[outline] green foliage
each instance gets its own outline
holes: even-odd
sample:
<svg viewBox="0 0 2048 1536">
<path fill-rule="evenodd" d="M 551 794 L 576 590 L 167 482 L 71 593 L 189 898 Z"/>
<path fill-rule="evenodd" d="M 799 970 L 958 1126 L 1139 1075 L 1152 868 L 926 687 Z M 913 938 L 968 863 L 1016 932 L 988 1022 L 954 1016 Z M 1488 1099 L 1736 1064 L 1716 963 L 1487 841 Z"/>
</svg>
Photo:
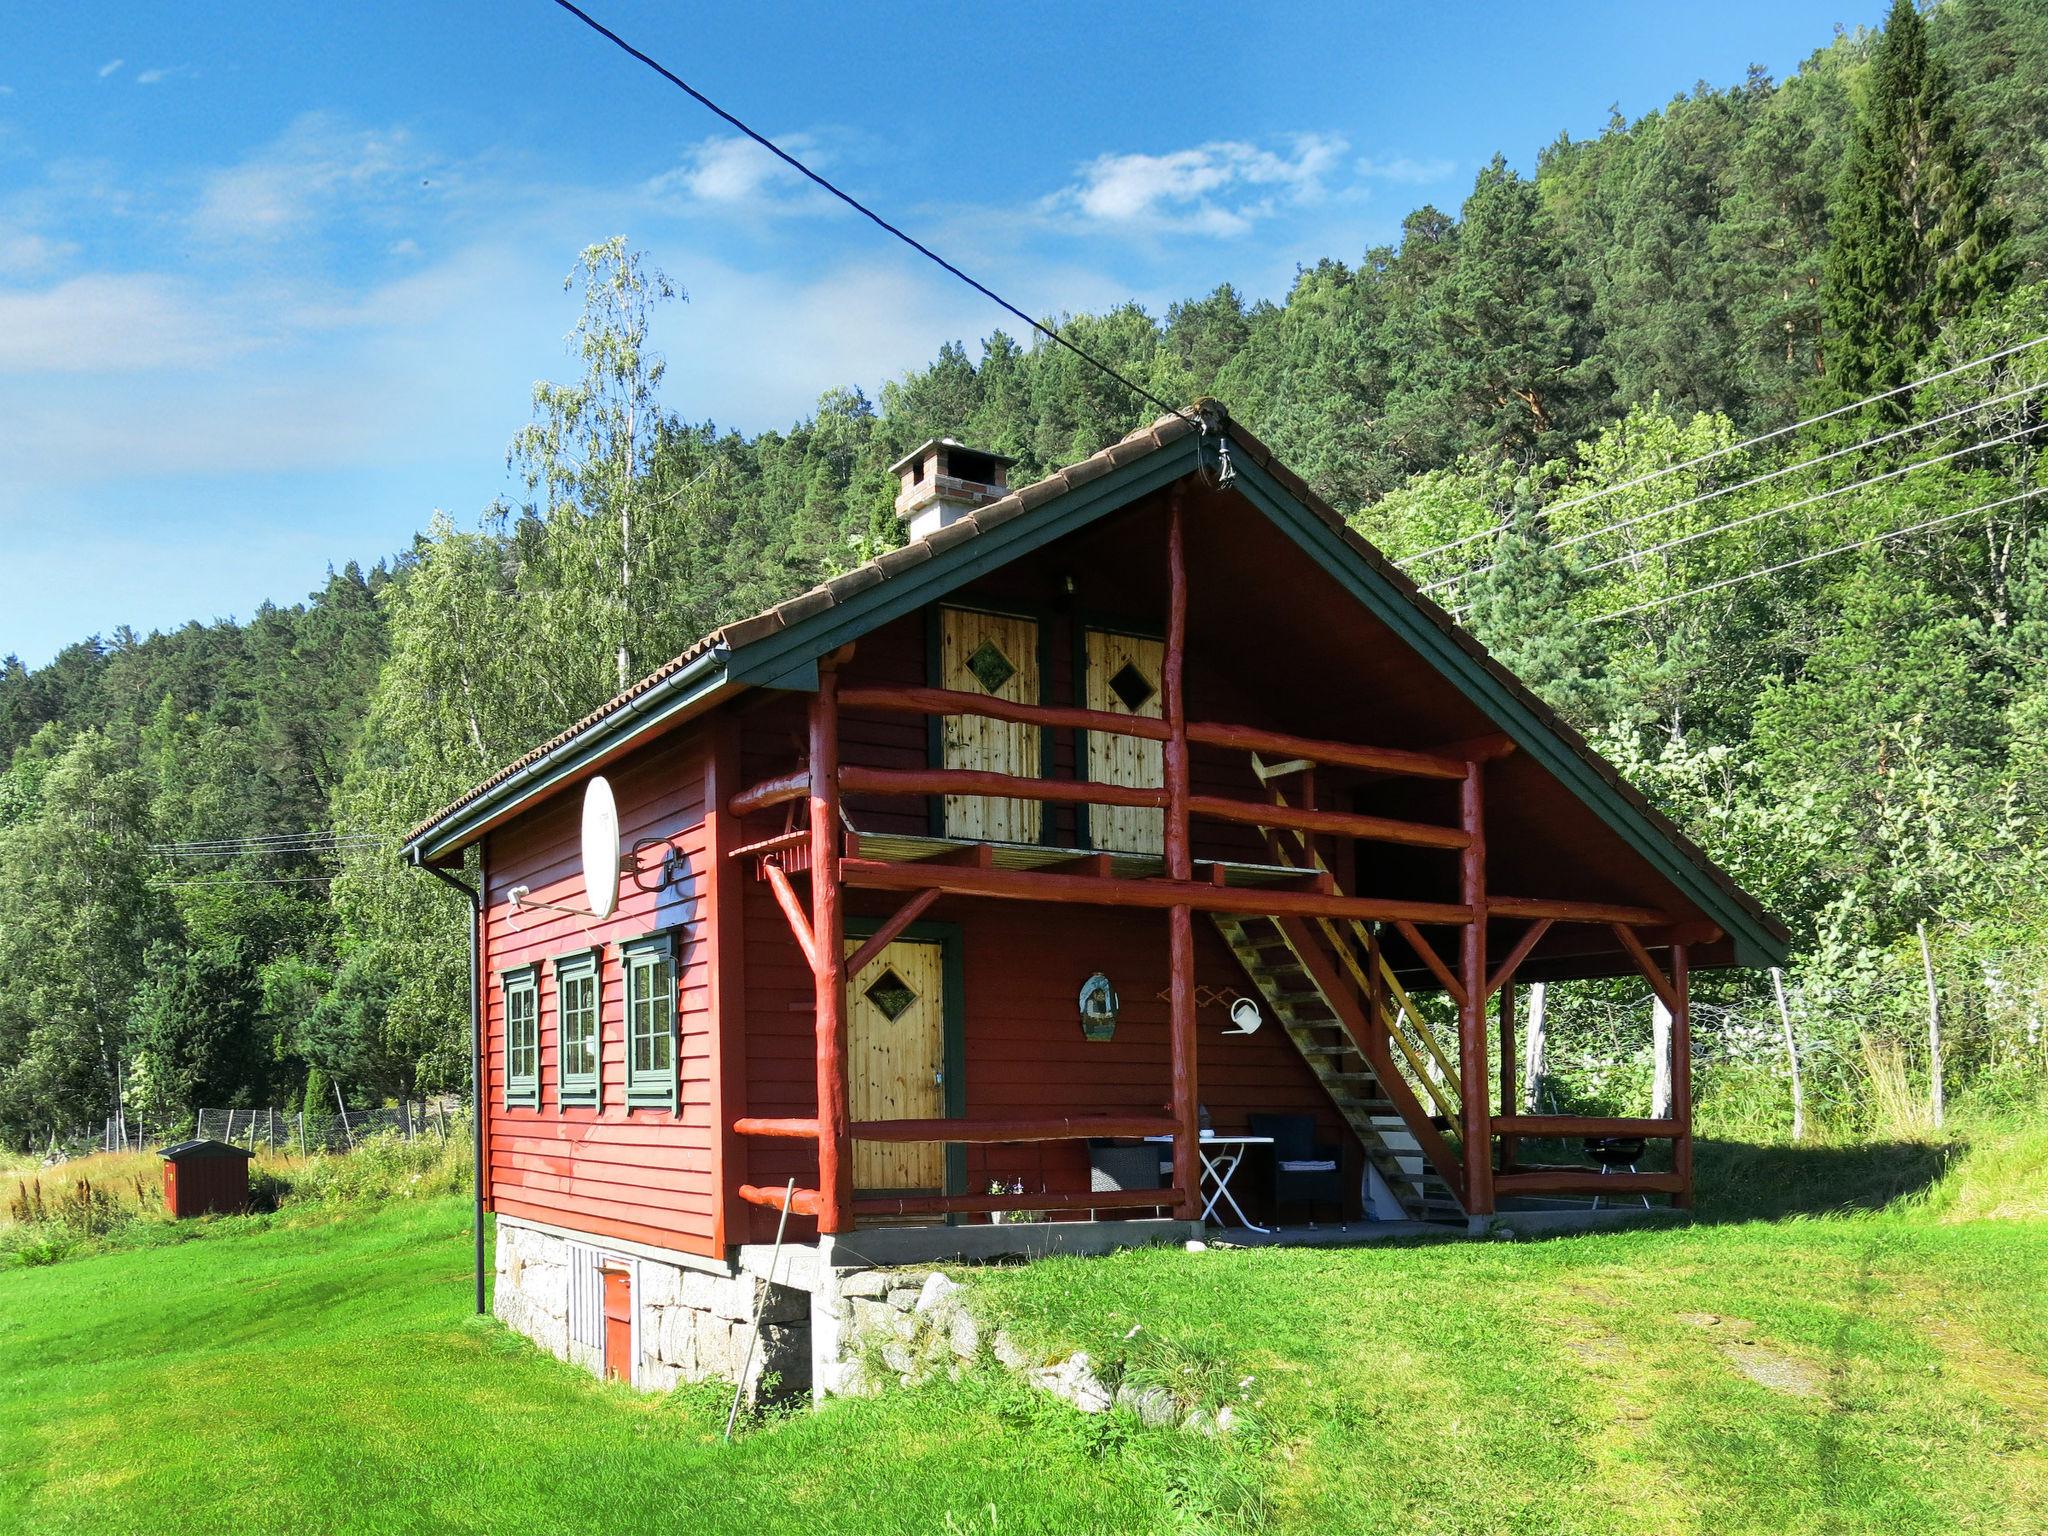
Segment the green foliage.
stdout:
<svg viewBox="0 0 2048 1536">
<path fill-rule="evenodd" d="M 1902 2 L 1884 31 L 1843 31 L 1785 79 L 1698 86 L 1638 120 L 1544 147 L 1530 176 L 1488 163 L 1457 210 L 1415 209 L 1394 244 L 1304 265 L 1282 302 L 1252 302 L 1227 284 L 1154 315 L 1133 304 L 1063 320 L 1077 340 L 1165 399 L 1214 395 L 1604 749 L 1795 928 L 1803 954 L 1789 984 L 1798 1033 L 1814 1051 L 1816 1110 L 1873 1124 L 1868 1060 L 1919 1073 L 1916 924 L 1929 923 L 1962 1078 L 2041 1072 L 2048 985 L 2040 830 L 2048 802 L 2048 550 L 2031 502 L 1806 565 L 1794 561 L 2039 486 L 2041 351 L 1904 396 L 1913 420 L 1957 419 L 1872 450 L 1860 415 L 1694 464 L 1809 407 L 1826 369 L 1846 389 L 1964 362 L 2048 332 L 2048 254 L 2048 8 L 2018 0 L 1949 0 L 1921 15 Z M 584 250 L 566 284 L 581 300 L 569 381 L 540 384 L 509 452 L 524 494 L 470 523 L 439 515 L 398 559 L 334 572 L 304 603 L 158 635 L 91 637 L 34 670 L 0 659 L 0 961 L 25 982 L 0 991 L 0 1140 L 23 1146 L 50 1126 L 177 1098 L 176 1081 L 249 1103 L 317 1068 L 372 1096 L 461 1087 L 468 1073 L 464 902 L 391 856 L 403 831 L 703 634 L 895 545 L 889 462 L 943 433 L 1017 457 L 1020 482 L 1107 444 L 1151 409 L 1068 352 L 994 333 L 866 394 L 833 389 L 789 429 L 748 437 L 675 416 L 649 334 L 679 290 L 617 237 Z M 1560 1045 L 1622 1062 L 1642 1043 L 1640 998 L 1559 998 Z M 1775 1025 L 1766 992 L 1747 984 L 1709 998 L 1734 1021 L 1702 1033 L 1720 1067 L 1765 1072 Z M 122 859 L 76 825 L 83 741 L 121 798 Z M 338 854 L 221 845 L 312 829 L 364 836 Z M 80 943 L 94 955 L 95 993 L 35 962 Z M 1643 1079 L 1633 1066 L 1579 1087 L 1597 1095 Z M 148 859 L 147 846 L 198 842 L 212 850 Z"/>
<path fill-rule="evenodd" d="M 1834 200 L 1830 248 L 1824 264 L 1823 302 L 1832 332 L 1827 373 L 1844 398 L 1852 399 L 1904 383 L 1944 322 L 1969 313 L 2001 284 L 2007 264 L 2006 219 L 1991 199 L 1991 178 L 1956 111 L 1948 68 L 1929 50 L 1927 28 L 1913 0 L 1895 0 L 1881 40 L 1874 51 L 1847 161 Z"/>
</svg>

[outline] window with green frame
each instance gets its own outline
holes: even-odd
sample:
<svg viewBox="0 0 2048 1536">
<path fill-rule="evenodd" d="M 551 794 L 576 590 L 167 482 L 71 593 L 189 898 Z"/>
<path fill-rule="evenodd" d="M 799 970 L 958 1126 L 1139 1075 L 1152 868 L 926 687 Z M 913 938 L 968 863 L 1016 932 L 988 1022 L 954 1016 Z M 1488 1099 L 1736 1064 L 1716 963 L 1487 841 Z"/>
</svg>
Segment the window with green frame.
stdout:
<svg viewBox="0 0 2048 1536">
<path fill-rule="evenodd" d="M 676 996 L 675 953 L 672 933 L 660 933 L 621 945 L 624 972 L 627 1058 L 627 1101 L 632 1106 L 677 1106 L 675 1024 Z"/>
<path fill-rule="evenodd" d="M 597 1106 L 601 1100 L 600 995 L 599 950 L 591 949 L 556 958 L 554 965 L 557 1002 L 559 1106 Z"/>
<path fill-rule="evenodd" d="M 537 1107 L 539 1100 L 539 1011 L 538 966 L 531 964 L 503 972 L 502 980 L 505 1028 L 505 1103 L 507 1107 Z"/>
</svg>

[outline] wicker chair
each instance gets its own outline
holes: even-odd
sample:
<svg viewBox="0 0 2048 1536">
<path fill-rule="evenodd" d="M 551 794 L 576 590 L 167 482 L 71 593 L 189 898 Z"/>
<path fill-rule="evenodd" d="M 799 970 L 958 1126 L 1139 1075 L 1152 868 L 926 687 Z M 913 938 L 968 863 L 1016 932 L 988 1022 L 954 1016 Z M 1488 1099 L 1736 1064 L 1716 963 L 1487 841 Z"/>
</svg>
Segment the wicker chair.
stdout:
<svg viewBox="0 0 2048 1536">
<path fill-rule="evenodd" d="M 1345 1199 L 1339 1146 L 1315 1142 L 1316 1119 L 1310 1115 L 1252 1114 L 1247 1118 L 1250 1135 L 1271 1137 L 1272 1201 L 1276 1220 L 1282 1204 L 1307 1204 L 1312 1224 L 1317 1204 L 1325 1203 L 1335 1206 L 1341 1222 Z"/>
</svg>

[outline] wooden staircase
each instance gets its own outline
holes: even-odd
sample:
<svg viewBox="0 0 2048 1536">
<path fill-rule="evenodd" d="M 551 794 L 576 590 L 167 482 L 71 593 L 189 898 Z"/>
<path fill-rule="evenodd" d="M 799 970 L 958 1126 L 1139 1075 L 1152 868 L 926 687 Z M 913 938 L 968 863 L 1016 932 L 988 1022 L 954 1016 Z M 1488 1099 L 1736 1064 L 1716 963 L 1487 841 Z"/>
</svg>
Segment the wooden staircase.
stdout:
<svg viewBox="0 0 2048 1536">
<path fill-rule="evenodd" d="M 1356 1010 L 1344 1006 L 1357 1000 L 1331 997 L 1324 986 L 1331 973 L 1326 957 L 1303 952 L 1317 937 L 1313 928 L 1273 917 L 1214 914 L 1215 924 L 1272 1012 L 1358 1138 L 1366 1154 L 1410 1219 L 1462 1223 L 1466 1214 L 1454 1187 L 1436 1169 L 1409 1121 L 1420 1109 L 1405 1081 L 1390 1088 L 1385 1080 L 1397 1071 L 1384 1051 L 1369 1052 L 1355 1035 Z"/>
</svg>

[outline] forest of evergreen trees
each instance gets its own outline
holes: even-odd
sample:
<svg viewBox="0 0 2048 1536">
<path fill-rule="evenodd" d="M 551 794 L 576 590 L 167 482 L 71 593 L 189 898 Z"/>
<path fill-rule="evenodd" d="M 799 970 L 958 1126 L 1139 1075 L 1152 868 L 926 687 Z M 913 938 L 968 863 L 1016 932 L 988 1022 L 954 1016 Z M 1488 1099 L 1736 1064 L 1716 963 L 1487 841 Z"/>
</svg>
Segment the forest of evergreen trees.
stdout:
<svg viewBox="0 0 2048 1536">
<path fill-rule="evenodd" d="M 1799 959 L 1785 982 L 1817 1116 L 1852 1131 L 1916 1101 L 1925 1070 L 1924 930 L 1950 1035 L 1951 1094 L 2035 1095 L 2048 1071 L 2048 859 L 2048 545 L 2040 502 L 2048 323 L 2048 9 L 2034 0 L 1899 0 L 1883 32 L 1840 34 L 1790 77 L 1698 86 L 1638 121 L 1544 148 L 1530 177 L 1496 159 L 1458 210 L 1416 209 L 1397 243 L 1301 270 L 1285 301 L 1248 303 L 1227 286 L 1153 316 L 1134 306 L 1060 321 L 1084 345 L 1164 399 L 1214 396 L 1456 612 L 1796 929 Z M 234 621 L 84 639 L 39 668 L 0 667 L 0 1139 L 22 1144 L 127 1107 L 155 1118 L 201 1105 L 298 1103 L 309 1084 L 342 1083 L 353 1103 L 465 1086 L 464 911 L 395 858 L 397 832 L 722 621 L 755 610 L 897 541 L 886 464 L 925 437 L 947 433 L 1017 457 L 1020 480 L 1096 450 L 1151 414 L 1071 353 L 994 334 L 866 397 L 835 390 L 792 429 L 748 438 L 673 416 L 643 337 L 669 285 L 620 240 L 586 251 L 575 383 L 541 388 L 511 450 L 526 493 L 464 527 L 439 517 L 400 555 L 335 571 L 305 602 Z M 1768 978 L 1706 979 L 1704 1110 L 1733 1119 L 1781 1114 L 1782 1051 Z M 1558 1002 L 1554 1065 L 1566 1096 L 1622 1103 L 1648 1043 L 1628 995 L 1594 988 Z M 1729 453 L 1748 437 L 2007 350 L 2011 355 Z"/>
</svg>

